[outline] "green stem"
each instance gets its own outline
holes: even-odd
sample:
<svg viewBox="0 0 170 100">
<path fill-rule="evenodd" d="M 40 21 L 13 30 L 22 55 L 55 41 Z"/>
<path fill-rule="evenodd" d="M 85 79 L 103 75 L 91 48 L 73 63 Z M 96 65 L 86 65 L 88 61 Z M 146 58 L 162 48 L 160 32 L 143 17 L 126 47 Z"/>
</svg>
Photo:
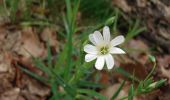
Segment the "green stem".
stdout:
<svg viewBox="0 0 170 100">
<path fill-rule="evenodd" d="M 83 70 L 86 70 L 90 68 L 91 68 L 91 67 L 93 63 L 94 62 L 88 63 L 85 62 L 82 66 L 77 66 L 82 68 L 77 69 L 79 70 L 77 71 L 76 72 L 72 77 L 69 82 L 69 84 L 73 84 L 77 82 L 79 79 L 80 81 L 80 79 L 85 73 L 84 74 L 85 71 Z"/>
<path fill-rule="evenodd" d="M 68 49 L 67 52 L 67 63 L 65 71 L 64 76 L 67 82 L 69 79 L 69 77 L 71 73 L 71 69 L 72 65 L 71 67 L 72 63 L 71 64 L 72 60 L 72 51 L 73 47 L 72 40 L 72 35 L 75 31 L 76 27 L 76 18 L 79 5 L 79 0 L 73 4 L 75 4 L 72 8 L 70 0 L 65 0 L 66 2 L 67 13 L 66 16 L 67 19 L 66 20 L 67 28 L 66 26 L 67 34 L 67 41 L 68 39 L 67 44 Z"/>
<path fill-rule="evenodd" d="M 151 76 L 154 71 L 156 67 L 156 63 L 154 61 L 154 65 L 151 71 L 147 76 L 144 81 L 144 82 Z"/>
<path fill-rule="evenodd" d="M 67 47 L 68 45 L 67 58 L 67 69 L 65 73 L 66 74 L 68 74 L 64 76 L 68 78 L 66 78 L 67 81 L 69 76 L 70 76 L 71 65 L 72 63 L 71 64 L 72 59 L 71 61 L 72 56 L 71 58 L 72 54 L 72 33 L 70 33 L 72 32 L 68 33 L 68 42 Z"/>
<path fill-rule="evenodd" d="M 73 35 L 72 28 L 72 23 L 71 25 L 72 21 L 72 16 L 73 18 L 72 14 L 72 10 L 70 0 L 65 0 L 66 4 L 67 11 L 66 15 L 66 19 L 64 16 L 65 20 L 64 18 L 65 26 L 65 27 L 67 31 L 67 41 L 68 39 L 66 46 L 68 47 L 67 52 L 67 60 L 66 58 L 67 64 L 65 69 L 64 76 L 65 80 L 68 81 L 69 75 L 70 77 L 71 63 L 72 49 L 72 33 Z"/>
</svg>

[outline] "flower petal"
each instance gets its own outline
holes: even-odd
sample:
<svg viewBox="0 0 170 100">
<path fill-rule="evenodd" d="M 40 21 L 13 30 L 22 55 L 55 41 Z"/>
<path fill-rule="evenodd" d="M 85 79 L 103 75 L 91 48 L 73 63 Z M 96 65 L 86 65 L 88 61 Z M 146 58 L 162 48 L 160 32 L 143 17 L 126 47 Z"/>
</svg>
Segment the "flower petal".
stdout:
<svg viewBox="0 0 170 100">
<path fill-rule="evenodd" d="M 88 44 L 84 46 L 84 50 L 86 53 L 93 54 L 97 54 L 97 48 L 95 46 Z"/>
<path fill-rule="evenodd" d="M 125 40 L 125 39 L 123 35 L 122 35 L 115 37 L 111 42 L 111 46 L 116 46 L 124 42 Z"/>
<path fill-rule="evenodd" d="M 86 54 L 85 59 L 86 62 L 89 62 L 97 58 L 97 55 L 91 54 Z"/>
<path fill-rule="evenodd" d="M 104 56 L 99 56 L 99 58 L 98 56 L 95 64 L 95 68 L 99 70 L 102 70 L 104 66 L 104 62 L 105 62 Z"/>
<path fill-rule="evenodd" d="M 115 47 L 111 47 L 109 50 L 110 53 L 113 54 L 125 54 L 125 50 L 124 52 L 122 49 Z"/>
<path fill-rule="evenodd" d="M 109 70 L 113 68 L 114 64 L 114 60 L 112 55 L 110 54 L 106 55 L 105 58 L 107 67 Z"/>
<path fill-rule="evenodd" d="M 99 31 L 95 31 L 93 34 L 93 37 L 97 45 L 102 45 L 104 40 L 103 39 L 103 38 L 100 32 Z"/>
<path fill-rule="evenodd" d="M 110 30 L 108 26 L 105 26 L 103 29 L 103 37 L 105 42 L 108 43 L 110 42 Z"/>
<path fill-rule="evenodd" d="M 92 42 L 95 46 L 96 44 L 96 42 L 95 42 L 93 34 L 90 34 L 89 37 L 90 42 Z"/>
</svg>

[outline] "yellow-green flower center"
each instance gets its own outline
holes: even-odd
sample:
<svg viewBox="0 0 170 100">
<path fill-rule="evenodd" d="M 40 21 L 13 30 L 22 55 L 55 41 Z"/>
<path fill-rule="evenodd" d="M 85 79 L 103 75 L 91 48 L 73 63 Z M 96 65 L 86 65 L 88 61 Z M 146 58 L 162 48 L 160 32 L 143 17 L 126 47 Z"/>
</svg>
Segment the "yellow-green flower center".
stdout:
<svg viewBox="0 0 170 100">
<path fill-rule="evenodd" d="M 100 53 L 103 54 L 103 55 L 108 53 L 108 47 L 103 47 L 101 48 L 100 49 Z"/>
</svg>

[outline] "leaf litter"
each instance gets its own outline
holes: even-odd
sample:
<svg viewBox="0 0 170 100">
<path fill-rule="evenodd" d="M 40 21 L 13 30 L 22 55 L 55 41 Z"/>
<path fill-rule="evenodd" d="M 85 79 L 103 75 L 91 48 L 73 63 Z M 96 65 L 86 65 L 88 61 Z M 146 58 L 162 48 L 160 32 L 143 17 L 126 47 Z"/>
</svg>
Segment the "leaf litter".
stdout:
<svg viewBox="0 0 170 100">
<path fill-rule="evenodd" d="M 17 63 L 15 66 L 14 62 L 19 62 L 26 66 L 29 69 L 43 76 L 42 72 L 35 68 L 31 60 L 31 55 L 35 57 L 40 57 L 44 58 L 47 54 L 46 44 L 48 40 L 50 42 L 50 46 L 54 47 L 56 51 L 59 49 L 58 45 L 59 45 L 56 34 L 56 31 L 48 27 L 44 28 L 42 33 L 38 35 L 38 31 L 33 27 L 25 27 L 20 29 L 16 29 L 12 30 L 8 27 L 0 26 L 0 52 L 1 50 L 0 57 L 0 100 L 46 100 L 49 95 L 50 95 L 50 91 L 49 87 L 34 79 L 17 69 Z M 148 51 L 149 45 L 144 42 L 140 39 L 136 39 L 132 39 L 127 46 L 128 48 L 132 48 L 137 50 L 131 51 L 132 54 L 124 57 L 124 58 L 115 58 L 119 60 L 116 60 L 116 65 L 126 69 L 129 73 L 134 74 L 140 79 L 144 79 L 145 77 L 152 67 L 152 65 L 148 62 L 148 54 L 150 54 L 149 49 Z M 116 99 L 120 99 L 123 95 L 124 96 L 128 95 L 128 91 L 130 87 L 129 80 L 122 76 L 113 72 L 113 76 L 108 75 L 104 72 L 101 72 L 103 79 L 99 81 L 102 83 L 112 84 L 107 87 L 107 88 L 101 91 L 101 93 L 109 98 L 111 98 L 113 94 L 120 84 L 120 82 L 123 79 L 127 80 L 125 85 Z M 159 54 L 157 57 L 158 66 L 154 75 L 155 79 L 164 77 L 168 79 L 167 87 L 170 84 L 170 76 L 169 78 L 170 71 L 169 67 L 170 63 L 170 55 L 165 55 L 163 56 Z M 169 100 L 170 97 L 168 96 L 170 92 L 167 90 L 164 94 L 164 89 L 158 89 L 148 94 L 140 96 L 135 97 L 134 100 L 155 100 L 155 98 L 159 98 L 159 100 Z M 130 6 L 123 0 L 119 4 L 119 0 L 113 0 L 114 4 L 123 9 L 124 12 L 130 12 L 134 9 Z M 147 0 L 137 0 L 137 5 L 140 7 L 145 7 L 147 4 Z M 169 7 L 166 6 L 163 11 L 165 17 L 169 20 Z M 163 28 L 159 29 L 161 35 L 167 38 L 167 34 L 162 34 L 168 31 Z M 154 4 L 162 6 L 163 4 L 154 0 Z M 126 59 L 125 62 L 127 63 L 122 63 L 120 59 Z M 115 81 L 112 83 L 110 81 L 110 76 Z M 145 50 L 143 51 L 138 51 L 138 49 L 142 48 Z M 0 25 L 4 25 L 1 22 Z"/>
</svg>

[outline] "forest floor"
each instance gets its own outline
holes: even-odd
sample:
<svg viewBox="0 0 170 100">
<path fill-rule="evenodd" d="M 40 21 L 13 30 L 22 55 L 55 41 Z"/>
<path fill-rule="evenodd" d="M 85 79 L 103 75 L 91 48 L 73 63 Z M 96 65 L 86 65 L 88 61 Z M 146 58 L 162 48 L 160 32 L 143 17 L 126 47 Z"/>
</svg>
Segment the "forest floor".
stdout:
<svg viewBox="0 0 170 100">
<path fill-rule="evenodd" d="M 18 10 L 16 20 L 13 24 L 10 17 L 0 16 L 0 100 L 47 100 L 51 95 L 50 86 L 46 85 L 27 74 L 20 69 L 20 66 L 40 75 L 44 76 L 44 73 L 36 67 L 32 61 L 32 56 L 41 58 L 45 61 L 44 59 L 47 55 L 47 45 L 48 41 L 49 41 L 52 54 L 54 58 L 59 54 L 64 42 L 67 42 L 59 35 L 58 35 L 61 28 L 57 26 L 53 27 L 46 25 L 40 27 L 37 25 L 25 25 L 26 23 L 22 23 L 22 20 L 20 20 L 20 13 Z M 141 80 L 145 79 L 145 78 L 152 69 L 153 63 L 148 60 L 148 55 L 154 55 L 156 59 L 156 68 L 153 74 L 153 80 L 167 79 L 166 83 L 158 89 L 153 90 L 152 92 L 137 96 L 134 97 L 134 100 L 170 100 L 170 44 L 170 3 L 168 0 L 164 2 L 151 0 L 152 1 L 142 0 L 136 0 L 136 3 L 133 3 L 129 0 L 112 0 L 112 5 L 117 6 L 123 12 L 122 17 L 122 22 L 127 20 L 136 18 L 140 19 L 142 23 L 140 27 L 146 27 L 146 31 L 141 32 L 139 35 L 129 40 L 123 47 L 128 48 L 128 54 L 121 56 L 120 58 L 116 57 L 116 65 L 120 66 L 130 73 L 133 74 Z M 108 86 L 107 88 L 98 91 L 102 94 L 109 98 L 111 97 L 113 92 L 117 89 L 121 82 L 121 80 L 128 80 L 118 96 L 127 96 L 131 81 L 126 78 L 120 74 L 113 72 L 108 74 L 107 71 L 103 70 L 100 75 L 101 75 L 99 82 Z M 79 18 L 77 23 L 80 24 L 83 19 L 80 11 L 77 16 Z M 125 25 L 120 27 L 120 32 L 126 32 L 127 28 L 124 29 Z M 34 12 L 39 13 L 39 8 L 33 8 Z"/>
</svg>

